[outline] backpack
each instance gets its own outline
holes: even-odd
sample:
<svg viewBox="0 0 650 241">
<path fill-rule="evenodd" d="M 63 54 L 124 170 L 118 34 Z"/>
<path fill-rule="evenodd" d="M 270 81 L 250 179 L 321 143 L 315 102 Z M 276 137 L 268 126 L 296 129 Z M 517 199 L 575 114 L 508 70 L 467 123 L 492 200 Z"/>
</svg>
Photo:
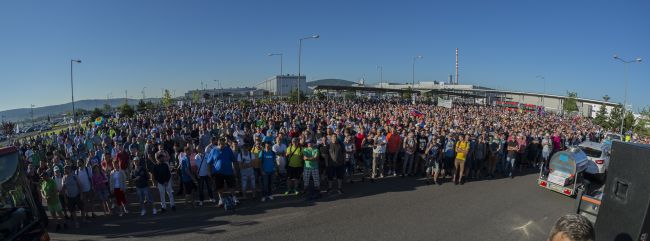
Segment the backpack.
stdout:
<svg viewBox="0 0 650 241">
<path fill-rule="evenodd" d="M 225 211 L 232 211 L 234 212 L 236 208 L 236 205 L 234 201 L 231 196 L 227 196 L 227 195 L 223 197 L 222 196 L 223 206 Z"/>
</svg>

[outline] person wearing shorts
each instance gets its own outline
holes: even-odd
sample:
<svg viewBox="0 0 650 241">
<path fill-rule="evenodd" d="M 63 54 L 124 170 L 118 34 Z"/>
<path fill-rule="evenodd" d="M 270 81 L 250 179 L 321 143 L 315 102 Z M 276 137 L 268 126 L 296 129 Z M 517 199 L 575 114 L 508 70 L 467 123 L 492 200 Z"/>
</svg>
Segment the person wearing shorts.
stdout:
<svg viewBox="0 0 650 241">
<path fill-rule="evenodd" d="M 441 146 L 438 138 L 434 137 L 429 143 L 425 151 L 427 158 L 428 162 L 426 174 L 428 178 L 432 178 L 433 184 L 439 184 L 437 181 L 443 166 L 442 162 L 441 153 Z"/>
<path fill-rule="evenodd" d="M 100 205 L 104 210 L 104 216 L 108 215 L 110 212 L 110 207 L 108 203 L 109 199 L 109 190 L 108 179 L 103 171 L 99 165 L 93 165 L 93 172 L 92 181 L 93 189 L 95 193 L 95 197 L 99 200 Z"/>
<path fill-rule="evenodd" d="M 295 194 L 300 194 L 297 190 L 297 181 L 301 176 L 303 172 L 303 149 L 300 145 L 297 138 L 293 138 L 290 146 L 287 148 L 286 155 L 288 162 L 287 172 L 288 176 L 287 185 L 287 190 L 284 195 Z"/>
<path fill-rule="evenodd" d="M 153 197 L 149 189 L 149 185 L 150 181 L 149 177 L 148 172 L 144 166 L 144 161 L 137 158 L 134 159 L 135 168 L 131 178 L 135 182 L 137 197 L 138 195 L 138 200 L 141 206 L 141 216 L 143 216 L 147 213 L 145 208 L 148 203 L 151 207 L 153 215 L 157 214 L 157 210 L 153 206 Z"/>
<path fill-rule="evenodd" d="M 343 195 L 342 184 L 345 177 L 345 169 L 346 171 L 345 162 L 345 147 L 341 145 L 339 140 L 335 134 L 330 135 L 329 154 L 332 162 L 328 166 L 328 171 L 327 171 L 329 183 L 328 192 L 330 192 L 333 185 L 334 177 L 337 181 L 338 193 Z"/>
<path fill-rule="evenodd" d="M 82 217 L 85 216 L 83 210 L 83 205 L 81 201 L 81 185 L 79 182 L 78 178 L 74 175 L 72 166 L 64 166 L 64 174 L 62 182 L 63 185 L 62 188 L 68 209 L 71 214 L 72 221 L 75 223 L 75 227 L 79 229 L 79 223 L 77 219 L 76 214 L 78 208 L 81 212 Z"/>
<path fill-rule="evenodd" d="M 216 141 L 216 147 L 212 148 L 207 158 L 208 158 L 207 163 L 212 167 L 212 175 L 219 198 L 218 207 L 223 207 L 223 197 L 227 191 L 234 202 L 240 203 L 234 194 L 235 186 L 235 180 L 232 162 L 235 161 L 235 156 L 231 148 L 226 143 L 226 139 L 222 138 L 218 139 L 214 138 L 212 142 Z"/>
<path fill-rule="evenodd" d="M 115 197 L 116 205 L 122 207 L 119 214 L 118 214 L 121 218 L 124 214 L 128 214 L 126 196 L 125 198 L 126 182 L 126 175 L 122 168 L 117 160 L 114 160 L 114 165 L 115 169 L 111 172 L 110 177 L 109 186 L 110 184 L 110 190 L 112 190 Z"/>
<path fill-rule="evenodd" d="M 455 145 L 455 149 L 456 157 L 454 164 L 455 169 L 454 171 L 453 180 L 456 185 L 459 183 L 464 185 L 463 177 L 465 166 L 466 157 L 469 150 L 469 144 L 461 134 L 458 141 Z"/>
<path fill-rule="evenodd" d="M 308 140 L 306 144 L 307 144 L 307 148 L 303 148 L 304 169 L 303 177 L 304 185 L 304 193 L 307 193 L 308 191 L 310 180 L 313 179 L 313 184 L 316 194 L 320 193 L 320 177 L 318 160 L 319 158 L 319 152 L 318 148 L 315 148 L 312 142 Z"/>
<path fill-rule="evenodd" d="M 63 210 L 61 204 L 59 200 L 57 186 L 54 180 L 46 173 L 42 173 L 40 177 L 44 180 L 41 183 L 41 193 L 43 197 L 47 203 L 47 207 L 53 219 L 53 220 L 57 222 L 56 231 L 60 230 L 62 224 L 65 228 L 66 227 L 62 210 Z"/>
</svg>

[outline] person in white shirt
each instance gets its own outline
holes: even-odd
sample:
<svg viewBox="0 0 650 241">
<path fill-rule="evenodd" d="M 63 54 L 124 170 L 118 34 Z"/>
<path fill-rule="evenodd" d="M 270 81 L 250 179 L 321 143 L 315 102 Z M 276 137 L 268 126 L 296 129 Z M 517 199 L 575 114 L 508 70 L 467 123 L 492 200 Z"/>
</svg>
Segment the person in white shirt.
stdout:
<svg viewBox="0 0 650 241">
<path fill-rule="evenodd" d="M 249 144 L 244 144 L 241 150 L 237 155 L 237 161 L 239 165 L 240 169 L 241 181 L 242 190 L 242 194 L 246 199 L 246 192 L 249 185 L 252 192 L 252 196 L 254 200 L 256 196 L 255 174 L 253 167 L 253 162 L 255 157 L 250 150 L 251 148 Z"/>
<path fill-rule="evenodd" d="M 385 136 L 387 131 L 382 130 L 380 134 L 376 136 L 373 149 L 372 176 L 373 179 L 379 177 L 383 178 L 384 165 L 386 148 L 387 141 Z"/>
<path fill-rule="evenodd" d="M 79 159 L 77 162 L 77 170 L 74 171 L 79 180 L 80 185 L 83 199 L 82 202 L 84 203 L 83 208 L 87 217 L 90 209 L 91 216 L 95 218 L 94 211 L 94 199 L 92 187 L 92 176 L 93 172 L 91 167 L 86 166 L 83 159 Z"/>
<path fill-rule="evenodd" d="M 199 203 L 198 201 L 199 206 L 202 206 L 205 199 L 204 192 L 203 193 L 204 188 L 207 189 L 208 195 L 211 201 L 215 202 L 214 194 L 211 185 L 211 180 L 209 174 L 209 170 L 210 166 L 207 164 L 207 160 L 206 155 L 203 154 L 200 149 L 196 149 L 195 161 L 199 178 L 198 183 Z M 205 150 L 208 151 L 212 150 L 212 144 L 210 143 Z"/>
<path fill-rule="evenodd" d="M 278 136 L 277 138 L 276 136 L 276 142 L 274 146 L 273 144 L 272 150 L 276 155 L 276 162 L 278 169 L 279 174 L 282 176 L 286 174 L 286 170 L 285 165 L 286 167 L 286 161 L 285 156 L 287 148 L 286 144 L 282 143 L 282 137 Z"/>
</svg>

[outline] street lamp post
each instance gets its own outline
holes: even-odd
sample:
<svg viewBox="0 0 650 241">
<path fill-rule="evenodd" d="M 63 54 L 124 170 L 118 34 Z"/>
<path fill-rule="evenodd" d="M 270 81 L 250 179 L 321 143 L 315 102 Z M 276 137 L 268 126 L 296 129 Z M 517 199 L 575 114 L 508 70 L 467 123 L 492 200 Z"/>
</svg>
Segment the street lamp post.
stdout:
<svg viewBox="0 0 650 241">
<path fill-rule="evenodd" d="M 383 66 L 379 65 L 378 64 L 377 68 L 380 72 L 380 87 L 384 87 L 383 84 Z"/>
<path fill-rule="evenodd" d="M 535 77 L 539 78 L 543 80 L 543 88 L 544 86 L 543 92 L 544 90 L 543 94 L 542 99 L 542 104 L 544 107 L 545 109 L 545 96 L 543 95 L 546 95 L 546 80 L 544 76 L 539 75 Z"/>
<path fill-rule="evenodd" d="M 298 96 L 298 104 L 300 104 L 300 97 L 301 91 L 300 86 L 301 68 L 301 54 L 302 44 L 302 40 L 311 39 L 318 39 L 320 36 L 318 34 L 307 37 L 301 38 L 299 39 L 298 64 L 298 88 L 297 92 Z"/>
<path fill-rule="evenodd" d="M 221 80 L 212 80 L 217 83 L 217 84 L 220 88 L 220 97 L 223 101 L 223 88 L 221 84 Z M 215 92 L 216 90 L 216 85 L 215 87 Z"/>
<path fill-rule="evenodd" d="M 75 104 L 74 97 L 73 78 L 73 63 L 81 63 L 81 60 L 76 60 L 72 59 L 71 61 L 70 59 L 70 74 L 71 92 L 72 108 L 73 116 L 73 120 L 75 124 L 76 122 L 76 117 Z"/>
<path fill-rule="evenodd" d="M 31 117 L 31 123 L 33 127 L 34 125 L 34 116 L 33 111 L 34 105 L 32 104 L 30 105 Z"/>
<path fill-rule="evenodd" d="M 412 76 L 412 88 L 414 88 L 415 76 L 415 63 L 417 59 L 421 59 L 424 57 L 420 55 L 417 56 L 416 55 L 413 59 Z"/>
<path fill-rule="evenodd" d="M 284 75 L 283 74 L 283 53 L 269 53 L 266 55 L 271 56 L 280 56 L 280 76 Z"/>
<path fill-rule="evenodd" d="M 618 60 L 624 63 L 625 70 L 624 83 L 625 81 L 624 90 L 624 100 L 622 109 L 621 126 L 621 134 L 625 136 L 624 129 L 624 123 L 626 112 L 627 91 L 628 79 L 628 70 L 627 64 L 632 63 L 641 63 L 642 59 L 641 58 L 637 58 L 634 60 L 630 60 L 628 61 L 621 58 L 614 54 L 613 58 Z"/>
</svg>

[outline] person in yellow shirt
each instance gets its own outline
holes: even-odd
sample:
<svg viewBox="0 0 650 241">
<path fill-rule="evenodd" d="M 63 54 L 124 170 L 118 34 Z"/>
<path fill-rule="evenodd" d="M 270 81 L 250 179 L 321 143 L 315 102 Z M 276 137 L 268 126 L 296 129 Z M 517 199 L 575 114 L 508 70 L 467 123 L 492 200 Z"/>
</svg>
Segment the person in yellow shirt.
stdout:
<svg viewBox="0 0 650 241">
<path fill-rule="evenodd" d="M 293 194 L 300 194 L 297 190 L 297 180 L 300 179 L 301 175 L 303 172 L 303 149 L 298 140 L 298 138 L 293 138 L 291 143 L 287 150 L 285 155 L 288 161 L 287 174 L 288 172 L 287 186 L 287 190 L 284 195 Z"/>
<path fill-rule="evenodd" d="M 469 150 L 469 141 L 468 143 L 469 136 L 463 137 L 461 134 L 458 141 L 455 146 L 456 157 L 455 160 L 455 167 L 454 174 L 452 179 L 456 185 L 459 183 L 462 185 L 464 184 L 463 177 L 466 158 Z"/>
</svg>

